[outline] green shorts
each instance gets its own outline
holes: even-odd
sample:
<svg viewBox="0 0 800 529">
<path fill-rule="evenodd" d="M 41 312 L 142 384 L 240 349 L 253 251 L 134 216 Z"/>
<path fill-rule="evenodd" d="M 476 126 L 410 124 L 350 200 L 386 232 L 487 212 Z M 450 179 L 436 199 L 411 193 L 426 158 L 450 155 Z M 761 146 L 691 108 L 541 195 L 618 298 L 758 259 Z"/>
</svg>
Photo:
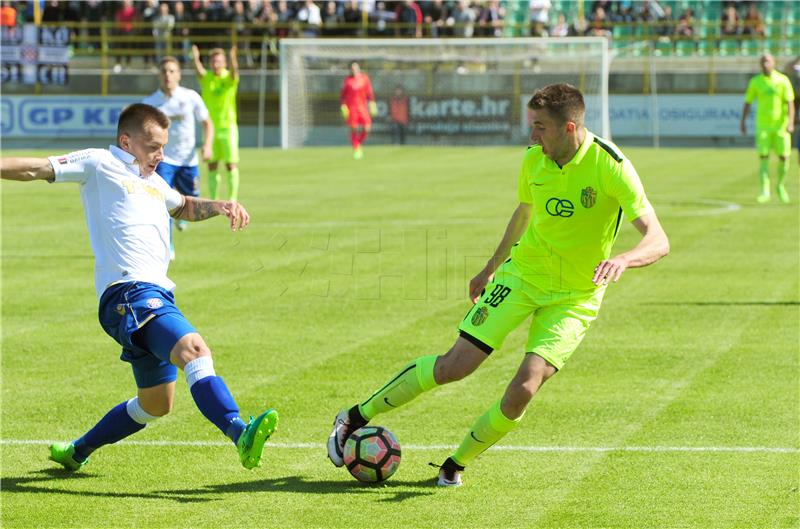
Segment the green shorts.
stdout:
<svg viewBox="0 0 800 529">
<path fill-rule="evenodd" d="M 591 323 L 596 319 L 605 289 L 583 292 L 545 292 L 524 279 L 515 265 L 510 259 L 498 269 L 492 282 L 488 284 L 479 302 L 472 307 L 459 326 L 459 331 L 478 346 L 488 353 L 500 347 L 507 335 L 533 314 L 525 352 L 535 353 L 560 370 L 581 342 Z"/>
<path fill-rule="evenodd" d="M 756 130 L 756 146 L 758 155 L 763 157 L 769 155 L 770 151 L 774 151 L 778 156 L 787 157 L 791 154 L 791 136 L 785 128 L 775 130 Z"/>
<path fill-rule="evenodd" d="M 213 152 L 211 162 L 216 162 L 221 161 L 226 163 L 239 164 L 239 148 L 238 127 L 225 130 L 215 131 L 213 143 Z"/>
</svg>

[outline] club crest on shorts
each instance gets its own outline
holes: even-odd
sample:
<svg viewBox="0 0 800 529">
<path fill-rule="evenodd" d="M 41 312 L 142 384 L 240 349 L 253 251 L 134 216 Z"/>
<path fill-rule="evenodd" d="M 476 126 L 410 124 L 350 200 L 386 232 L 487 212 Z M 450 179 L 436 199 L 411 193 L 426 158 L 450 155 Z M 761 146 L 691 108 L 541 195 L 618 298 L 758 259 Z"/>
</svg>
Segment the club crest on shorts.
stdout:
<svg viewBox="0 0 800 529">
<path fill-rule="evenodd" d="M 591 187 L 582 188 L 580 200 L 584 208 L 589 208 L 593 207 L 596 201 L 596 191 Z"/>
<path fill-rule="evenodd" d="M 485 322 L 488 317 L 489 312 L 487 307 L 483 306 L 478 309 L 473 315 L 471 319 L 472 325 L 476 326 L 480 326 Z"/>
<path fill-rule="evenodd" d="M 151 298 L 147 300 L 146 304 L 148 308 L 153 309 L 157 309 L 162 307 L 163 306 L 163 302 L 161 299 L 157 298 Z"/>
</svg>

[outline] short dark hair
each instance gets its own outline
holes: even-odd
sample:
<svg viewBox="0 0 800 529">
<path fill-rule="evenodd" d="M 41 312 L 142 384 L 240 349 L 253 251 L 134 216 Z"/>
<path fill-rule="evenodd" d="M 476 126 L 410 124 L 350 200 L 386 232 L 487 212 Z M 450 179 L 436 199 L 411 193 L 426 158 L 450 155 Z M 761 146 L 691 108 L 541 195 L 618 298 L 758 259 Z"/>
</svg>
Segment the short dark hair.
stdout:
<svg viewBox="0 0 800 529">
<path fill-rule="evenodd" d="M 134 103 L 124 108 L 119 117 L 117 131 L 117 139 L 123 134 L 131 134 L 144 131 L 145 127 L 149 124 L 155 124 L 164 129 L 168 129 L 170 124 L 170 120 L 162 111 L 152 106 L 142 103 Z"/>
<path fill-rule="evenodd" d="M 558 83 L 546 86 L 536 91 L 528 102 L 527 107 L 533 110 L 538 110 L 545 109 L 554 117 L 564 122 L 571 121 L 579 125 L 583 125 L 585 110 L 585 105 L 582 93 L 575 87 L 566 83 Z"/>
</svg>

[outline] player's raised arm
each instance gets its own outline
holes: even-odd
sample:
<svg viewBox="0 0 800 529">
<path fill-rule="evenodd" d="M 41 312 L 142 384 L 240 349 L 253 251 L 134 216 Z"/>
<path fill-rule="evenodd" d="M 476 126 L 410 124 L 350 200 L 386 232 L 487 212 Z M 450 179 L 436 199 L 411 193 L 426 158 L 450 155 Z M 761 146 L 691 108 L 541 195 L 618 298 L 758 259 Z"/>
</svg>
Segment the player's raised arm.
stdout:
<svg viewBox="0 0 800 529">
<path fill-rule="evenodd" d="M 249 224 L 250 216 L 242 205 L 235 201 L 231 201 L 213 200 L 189 196 L 184 196 L 184 204 L 170 212 L 172 218 L 192 221 L 202 221 L 219 215 L 223 215 L 230 218 L 231 231 L 242 230 Z"/>
<path fill-rule="evenodd" d="M 596 267 L 592 280 L 596 285 L 607 284 L 611 281 L 616 282 L 627 268 L 634 268 L 646 266 L 655 262 L 668 254 L 670 249 L 668 238 L 653 210 L 632 221 L 632 223 L 642 235 L 642 239 L 633 249 L 603 261 Z"/>
<path fill-rule="evenodd" d="M 45 158 L 5 157 L 0 159 L 0 178 L 8 180 L 27 181 L 42 180 L 52 182 L 55 178 L 55 172 L 49 160 Z"/>
<path fill-rule="evenodd" d="M 206 71 L 202 63 L 200 55 L 200 51 L 197 45 L 192 45 L 192 51 L 193 63 L 198 76 L 198 77 L 202 78 L 206 75 Z"/>
<path fill-rule="evenodd" d="M 239 72 L 237 52 L 237 48 L 235 45 L 230 48 L 230 64 L 231 68 L 230 70 L 232 79 L 236 82 L 239 78 Z"/>
<path fill-rule="evenodd" d="M 519 241 L 529 224 L 532 210 L 532 204 L 523 202 L 520 202 L 513 214 L 508 224 L 503 237 L 494 254 L 481 271 L 471 280 L 469 285 L 470 299 L 476 304 L 484 288 L 498 267 L 506 261 L 514 244 Z"/>
</svg>

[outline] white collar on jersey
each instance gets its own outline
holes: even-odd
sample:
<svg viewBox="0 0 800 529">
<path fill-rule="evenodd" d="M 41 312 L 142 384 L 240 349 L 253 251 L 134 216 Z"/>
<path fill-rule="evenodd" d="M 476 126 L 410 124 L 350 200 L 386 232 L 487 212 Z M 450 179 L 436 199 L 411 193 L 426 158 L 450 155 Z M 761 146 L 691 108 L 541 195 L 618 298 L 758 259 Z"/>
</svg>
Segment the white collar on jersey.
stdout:
<svg viewBox="0 0 800 529">
<path fill-rule="evenodd" d="M 139 166 L 138 162 L 135 157 L 131 154 L 114 145 L 109 145 L 109 150 L 112 154 L 116 158 L 121 161 L 126 165 L 126 168 L 137 176 L 140 176 Z"/>
</svg>

